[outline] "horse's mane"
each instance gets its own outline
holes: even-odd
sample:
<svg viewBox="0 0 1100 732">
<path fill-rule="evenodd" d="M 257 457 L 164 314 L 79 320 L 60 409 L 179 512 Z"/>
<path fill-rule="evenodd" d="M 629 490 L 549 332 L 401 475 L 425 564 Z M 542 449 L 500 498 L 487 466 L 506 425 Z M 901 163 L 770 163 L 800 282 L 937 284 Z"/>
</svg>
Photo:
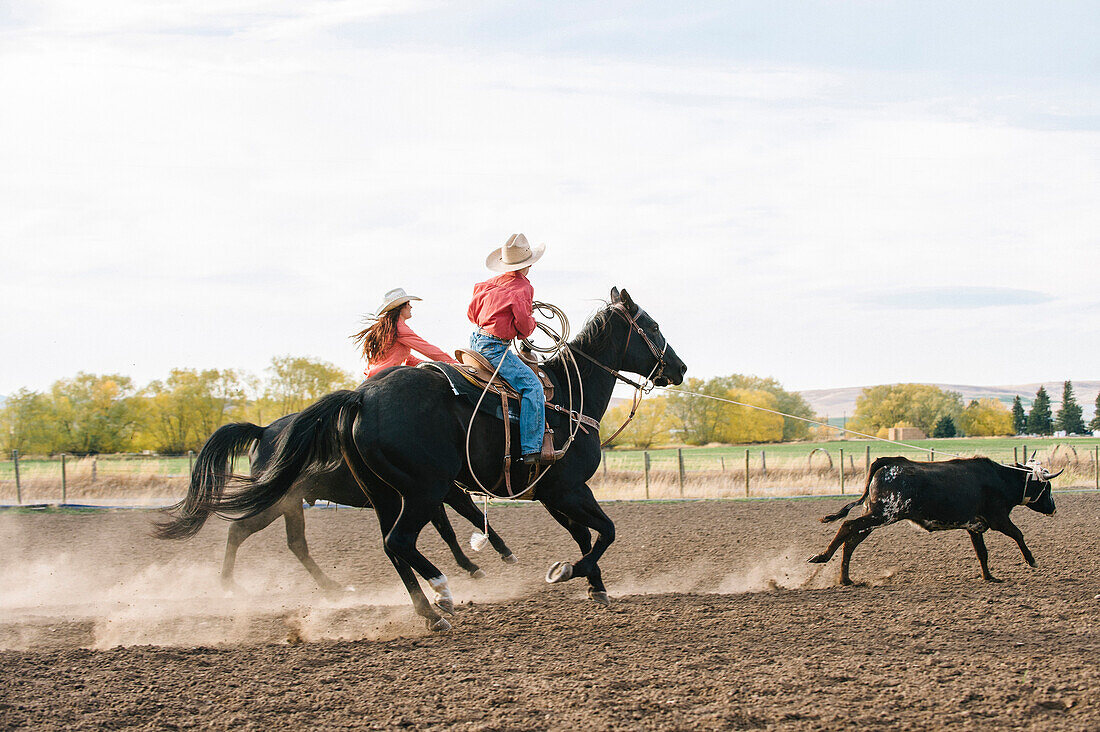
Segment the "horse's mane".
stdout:
<svg viewBox="0 0 1100 732">
<path fill-rule="evenodd" d="M 612 313 L 609 302 L 604 301 L 601 308 L 587 320 L 579 332 L 569 342 L 570 346 L 590 355 L 594 355 L 606 348 L 611 337 L 612 329 L 608 327 Z M 548 367 L 560 373 L 563 368 L 563 360 L 561 355 L 556 355 L 545 362 L 544 367 Z M 585 359 L 577 359 L 583 368 Z"/>
</svg>

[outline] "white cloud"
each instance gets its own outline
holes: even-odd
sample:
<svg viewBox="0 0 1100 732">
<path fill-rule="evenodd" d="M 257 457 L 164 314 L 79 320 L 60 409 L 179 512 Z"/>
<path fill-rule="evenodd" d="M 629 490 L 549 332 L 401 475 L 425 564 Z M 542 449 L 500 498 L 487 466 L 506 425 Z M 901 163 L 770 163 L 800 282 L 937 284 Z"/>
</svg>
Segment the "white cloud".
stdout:
<svg viewBox="0 0 1100 732">
<path fill-rule="evenodd" d="M 28 29 L 8 32 L 0 54 L 0 97 L 15 114 L 0 114 L 0 241 L 8 264 L 0 336 L 25 354 L 0 368 L 0 394 L 22 386 L 42 387 L 77 370 L 122 371 L 143 382 L 179 365 L 261 368 L 274 353 L 307 353 L 356 367 L 346 336 L 386 289 L 400 285 L 422 293 L 415 324 L 423 336 L 450 347 L 466 339 L 465 302 L 486 253 L 517 229 L 551 247 L 534 278 L 539 297 L 562 304 L 579 321 L 612 284 L 626 285 L 661 322 L 695 375 L 738 371 L 774 375 L 795 388 L 913 379 L 946 382 L 990 382 L 989 364 L 1023 317 L 1039 318 L 1055 334 L 1092 295 L 1097 261 L 1099 135 L 1093 130 L 1047 130 L 1015 125 L 978 102 L 880 92 L 890 79 L 853 70 L 736 66 L 701 60 L 665 63 L 508 53 L 463 47 L 352 46 L 320 32 L 347 22 L 424 7 L 392 4 L 240 2 L 232 4 L 127 4 L 100 16 L 79 3 L 54 5 Z M 902 288 L 987 286 L 1041 291 L 1056 298 L 1046 305 L 978 316 L 971 312 L 884 314 L 860 305 L 860 293 L 880 293 L 893 283 Z M 1090 340 L 1058 355 L 1021 352 L 1000 368 L 998 382 L 1086 376 L 1099 355 Z M 879 338 L 891 343 L 889 356 L 865 353 Z M 966 358 L 948 358 L 929 343 L 945 343 Z"/>
</svg>

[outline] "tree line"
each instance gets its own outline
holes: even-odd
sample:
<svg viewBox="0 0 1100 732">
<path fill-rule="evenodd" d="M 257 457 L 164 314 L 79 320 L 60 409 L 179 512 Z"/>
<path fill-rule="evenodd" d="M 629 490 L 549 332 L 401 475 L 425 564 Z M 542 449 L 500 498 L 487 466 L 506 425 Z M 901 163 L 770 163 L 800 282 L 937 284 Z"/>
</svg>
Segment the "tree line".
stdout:
<svg viewBox="0 0 1100 732">
<path fill-rule="evenodd" d="M 835 438 L 839 431 L 772 413 L 778 412 L 821 422 L 800 394 L 785 391 L 776 380 L 738 374 L 705 380 L 689 378 L 682 389 L 729 401 L 720 401 L 673 393 L 645 398 L 637 409 L 633 420 L 614 440 L 612 446 L 631 446 L 642 449 L 671 444 L 703 445 L 708 443 L 747 444 Z M 916 427 L 932 437 L 1034 435 L 1049 435 L 1061 430 L 1069 434 L 1085 434 L 1100 427 L 1100 394 L 1097 398 L 1097 416 L 1086 426 L 1070 381 L 1064 382 L 1061 407 L 1054 414 L 1048 392 L 1040 386 L 1029 412 L 1025 412 L 1018 394 L 1011 409 L 997 399 L 975 399 L 965 404 L 961 394 L 925 384 L 897 384 L 866 387 L 857 400 L 855 412 L 846 426 L 853 431 L 885 438 L 892 427 Z M 608 439 L 629 416 L 632 404 L 621 404 L 609 410 L 601 425 L 601 438 Z"/>
<path fill-rule="evenodd" d="M 1029 411 L 1025 412 L 1020 396 L 1016 394 L 1011 409 L 996 399 L 971 400 L 965 407 L 959 393 L 924 384 L 895 384 L 866 388 L 857 400 L 855 412 L 848 426 L 853 430 L 885 438 L 890 427 L 915 427 L 933 437 L 977 436 L 1048 435 L 1061 430 L 1068 434 L 1085 434 L 1100 427 L 1100 394 L 1097 398 L 1097 414 L 1087 426 L 1083 420 L 1083 410 L 1077 402 L 1071 381 L 1064 381 L 1061 407 L 1053 415 L 1050 397 L 1043 386 L 1039 387 Z"/>
<path fill-rule="evenodd" d="M 316 399 L 337 389 L 354 387 L 361 378 L 327 362 L 304 357 L 274 357 L 263 377 L 232 369 L 173 369 L 164 380 L 155 380 L 139 389 L 128 375 L 79 373 L 70 378 L 58 380 L 46 391 L 21 389 L 9 397 L 0 410 L 0 443 L 6 444 L 7 453 L 15 448 L 24 454 L 84 454 L 151 451 L 164 454 L 176 454 L 198 449 L 219 426 L 239 420 L 265 424 L 302 409 Z"/>
</svg>

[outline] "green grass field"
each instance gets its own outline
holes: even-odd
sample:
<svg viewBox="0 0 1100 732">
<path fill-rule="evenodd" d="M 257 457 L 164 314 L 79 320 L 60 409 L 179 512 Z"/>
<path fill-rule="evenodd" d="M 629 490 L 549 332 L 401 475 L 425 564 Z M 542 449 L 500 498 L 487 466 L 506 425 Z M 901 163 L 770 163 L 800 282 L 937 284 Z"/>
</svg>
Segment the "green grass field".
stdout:
<svg viewBox="0 0 1100 732">
<path fill-rule="evenodd" d="M 928 439 L 909 442 L 915 449 L 874 440 L 850 440 L 809 443 L 805 442 L 683 448 L 685 470 L 721 468 L 723 462 L 727 468 L 744 467 L 745 449 L 749 450 L 750 464 L 754 469 L 760 465 L 763 455 L 769 466 L 799 461 L 808 462 L 810 453 L 816 449 L 827 450 L 834 462 L 839 460 L 840 450 L 844 451 L 846 463 L 862 467 L 869 446 L 871 459 L 884 456 L 901 455 L 917 460 L 927 460 L 933 450 L 937 459 L 949 459 L 956 455 L 964 457 L 985 456 L 1000 462 L 1012 462 L 1015 453 L 1021 461 L 1025 444 L 1029 455 L 1037 449 L 1039 460 L 1048 462 L 1054 457 L 1077 454 L 1078 460 L 1091 462 L 1100 443 L 1100 438 L 972 438 Z M 606 453 L 607 468 L 611 470 L 641 470 L 643 450 L 615 449 Z M 677 462 L 676 448 L 657 448 L 648 451 L 652 467 L 666 469 Z M 828 459 L 817 452 L 813 461 L 828 464 Z"/>
</svg>

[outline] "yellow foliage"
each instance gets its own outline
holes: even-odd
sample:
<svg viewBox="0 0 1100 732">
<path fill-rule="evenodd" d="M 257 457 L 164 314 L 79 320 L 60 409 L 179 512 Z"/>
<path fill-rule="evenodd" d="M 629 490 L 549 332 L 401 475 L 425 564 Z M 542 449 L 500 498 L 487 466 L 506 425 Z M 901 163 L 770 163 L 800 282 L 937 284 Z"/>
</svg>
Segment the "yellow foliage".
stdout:
<svg viewBox="0 0 1100 732">
<path fill-rule="evenodd" d="M 967 436 L 987 436 L 1010 435 L 1014 434 L 1014 426 L 1011 410 L 998 400 L 986 398 L 972 403 L 963 410 L 959 418 L 959 426 L 963 434 Z"/>
</svg>

